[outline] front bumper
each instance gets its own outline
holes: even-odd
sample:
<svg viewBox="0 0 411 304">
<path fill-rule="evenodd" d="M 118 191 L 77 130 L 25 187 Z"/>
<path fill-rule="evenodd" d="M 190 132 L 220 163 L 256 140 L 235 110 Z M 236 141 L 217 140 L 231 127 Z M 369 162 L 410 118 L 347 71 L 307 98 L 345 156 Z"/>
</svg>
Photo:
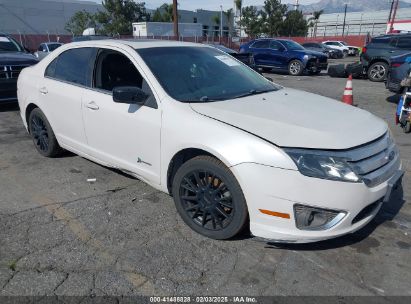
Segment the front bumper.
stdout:
<svg viewBox="0 0 411 304">
<path fill-rule="evenodd" d="M 292 243 L 305 243 L 319 241 L 337 237 L 357 231 L 370 222 L 378 212 L 386 196 L 401 178 L 403 174 L 399 166 L 396 172 L 386 181 L 374 187 L 370 188 L 363 183 L 353 183 L 333 181 L 307 177 L 296 171 L 270 167 L 256 164 L 244 163 L 231 168 L 241 185 L 248 205 L 250 220 L 250 229 L 252 234 L 257 237 L 277 242 Z M 295 204 L 303 205 L 326 209 L 343 211 L 347 214 L 339 223 L 327 230 L 311 231 L 298 229 L 295 222 L 294 209 Z M 269 210 L 282 215 L 289 215 L 289 218 L 264 214 L 259 210 Z"/>
<path fill-rule="evenodd" d="M 327 70 L 328 68 L 328 62 L 321 62 L 318 60 L 309 60 L 306 65 L 306 69 L 310 71 L 316 72 L 318 71 Z"/>
<path fill-rule="evenodd" d="M 17 79 L 1 79 L 0 82 L 0 104 L 15 101 L 17 100 Z"/>
</svg>

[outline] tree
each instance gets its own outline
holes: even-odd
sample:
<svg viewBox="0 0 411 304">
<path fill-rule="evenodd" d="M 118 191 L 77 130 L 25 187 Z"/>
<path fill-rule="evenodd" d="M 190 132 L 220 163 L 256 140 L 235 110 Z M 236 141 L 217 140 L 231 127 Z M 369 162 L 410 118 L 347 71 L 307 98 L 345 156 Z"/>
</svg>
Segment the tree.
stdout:
<svg viewBox="0 0 411 304">
<path fill-rule="evenodd" d="M 247 6 L 242 9 L 242 18 L 240 22 L 240 25 L 248 36 L 253 37 L 259 36 L 261 33 L 261 28 L 260 13 L 255 6 Z"/>
<path fill-rule="evenodd" d="M 221 21 L 219 16 L 217 15 L 216 15 L 212 17 L 213 22 L 216 24 L 215 29 L 216 36 L 218 36 L 218 32 L 219 32 L 218 30 L 220 25 L 220 21 Z"/>
<path fill-rule="evenodd" d="M 84 10 L 83 11 L 79 11 L 74 14 L 69 20 L 65 26 L 65 29 L 70 32 L 74 35 L 82 35 L 83 31 L 88 28 L 93 27 L 93 29 L 96 25 L 95 19 L 93 15 L 88 12 Z"/>
<path fill-rule="evenodd" d="M 313 17 L 309 18 L 308 21 L 313 21 L 314 29 L 314 37 L 318 36 L 317 35 L 317 33 L 318 23 L 321 16 L 324 12 L 324 10 L 319 10 L 321 11 L 314 11 L 313 13 Z"/>
<path fill-rule="evenodd" d="M 283 18 L 287 11 L 287 5 L 281 4 L 280 0 L 264 0 L 263 10 L 261 14 L 262 16 L 263 33 L 267 34 L 269 37 L 278 36 L 281 26 L 283 22 Z"/>
<path fill-rule="evenodd" d="M 308 31 L 308 27 L 307 22 L 304 18 L 302 12 L 297 10 L 295 10 L 287 12 L 286 17 L 281 26 L 279 34 L 282 36 L 287 36 L 291 37 L 300 36 L 306 36 Z"/>
<path fill-rule="evenodd" d="M 231 29 L 232 31 L 231 27 L 233 16 L 233 9 L 231 8 L 227 10 L 228 11 L 223 12 L 226 17 L 228 25 L 228 29 L 229 33 L 228 36 L 232 35 L 231 34 Z"/>
<path fill-rule="evenodd" d="M 132 34 L 132 22 L 150 21 L 150 15 L 146 11 L 144 2 L 139 3 L 132 0 L 103 0 L 102 4 L 105 10 L 97 12 L 95 15 L 96 20 L 101 26 L 101 32 L 105 34 L 115 35 L 118 34 Z"/>
</svg>

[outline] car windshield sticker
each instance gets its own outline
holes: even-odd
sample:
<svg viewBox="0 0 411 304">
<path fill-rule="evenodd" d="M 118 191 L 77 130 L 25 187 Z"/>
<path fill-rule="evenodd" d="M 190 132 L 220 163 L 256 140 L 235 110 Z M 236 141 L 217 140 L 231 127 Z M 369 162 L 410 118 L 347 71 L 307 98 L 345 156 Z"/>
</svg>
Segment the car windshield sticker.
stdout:
<svg viewBox="0 0 411 304">
<path fill-rule="evenodd" d="M 6 37 L 0 37 L 0 42 L 10 42 L 10 40 Z"/>
<path fill-rule="evenodd" d="M 229 66 L 239 66 L 240 64 L 235 60 L 226 55 L 219 55 L 214 57 L 216 58 L 222 62 Z"/>
</svg>

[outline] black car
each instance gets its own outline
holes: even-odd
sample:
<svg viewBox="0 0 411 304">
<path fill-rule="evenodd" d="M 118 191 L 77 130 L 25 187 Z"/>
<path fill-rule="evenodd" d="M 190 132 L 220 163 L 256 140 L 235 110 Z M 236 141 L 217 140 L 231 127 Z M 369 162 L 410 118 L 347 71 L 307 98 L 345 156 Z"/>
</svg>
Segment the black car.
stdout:
<svg viewBox="0 0 411 304">
<path fill-rule="evenodd" d="M 16 41 L 13 38 L 6 35 L 0 35 L 0 104 L 17 101 L 17 80 L 20 73 L 23 68 L 36 64 L 38 61 L 33 55 L 29 53 Z"/>
<path fill-rule="evenodd" d="M 403 55 L 392 57 L 390 60 L 390 65 L 387 76 L 386 83 L 386 88 L 390 91 L 394 93 L 402 93 L 403 89 L 404 89 L 401 85 L 402 80 L 408 77 L 410 72 L 411 52 Z"/>
<path fill-rule="evenodd" d="M 259 71 L 255 64 L 253 54 L 251 53 L 240 53 L 230 48 L 225 47 L 224 45 L 214 44 L 209 44 L 209 45 L 218 49 L 232 56 L 238 60 L 259 72 Z"/>
<path fill-rule="evenodd" d="M 361 60 L 367 73 L 369 79 L 374 82 L 384 82 L 387 76 L 391 57 L 405 54 L 411 52 L 411 34 L 398 34 L 385 35 L 373 38 L 369 44 L 364 47 L 361 57 Z"/>
<path fill-rule="evenodd" d="M 339 59 L 344 57 L 344 53 L 340 50 L 336 49 L 334 49 L 324 44 L 320 43 L 305 43 L 301 45 L 306 49 L 310 50 L 323 53 L 327 55 L 329 58 L 334 59 Z"/>
</svg>

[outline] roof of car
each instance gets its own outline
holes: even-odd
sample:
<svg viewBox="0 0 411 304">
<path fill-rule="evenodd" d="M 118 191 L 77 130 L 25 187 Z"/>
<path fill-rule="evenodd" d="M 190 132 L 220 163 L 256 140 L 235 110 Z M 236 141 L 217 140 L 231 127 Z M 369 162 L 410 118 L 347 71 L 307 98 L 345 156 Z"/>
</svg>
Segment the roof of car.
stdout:
<svg viewBox="0 0 411 304">
<path fill-rule="evenodd" d="M 103 40 L 94 40 L 74 42 L 68 45 L 94 45 L 99 46 L 97 45 L 113 46 L 124 45 L 129 46 L 135 49 L 147 48 L 160 47 L 172 47 L 185 46 L 206 47 L 210 47 L 202 44 L 187 42 L 183 42 L 168 40 L 139 39 L 122 40 L 112 39 L 107 39 Z"/>
</svg>

